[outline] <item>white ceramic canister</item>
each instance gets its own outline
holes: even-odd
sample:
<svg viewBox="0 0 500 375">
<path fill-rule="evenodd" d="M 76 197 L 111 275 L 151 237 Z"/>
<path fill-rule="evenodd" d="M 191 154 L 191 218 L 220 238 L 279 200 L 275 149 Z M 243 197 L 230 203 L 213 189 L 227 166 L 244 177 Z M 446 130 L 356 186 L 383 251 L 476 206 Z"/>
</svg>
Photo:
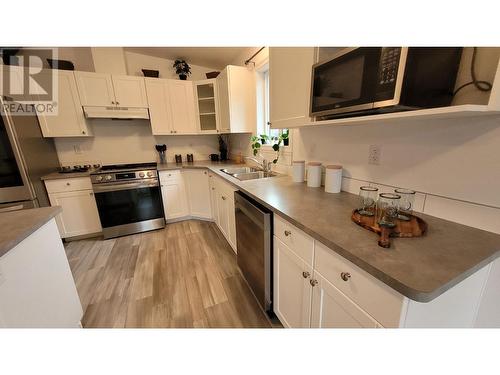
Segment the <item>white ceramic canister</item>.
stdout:
<svg viewBox="0 0 500 375">
<path fill-rule="evenodd" d="M 338 193 L 341 191 L 342 177 L 342 166 L 338 165 L 327 165 L 325 168 L 325 192 L 332 193 Z"/>
<path fill-rule="evenodd" d="M 293 161 L 292 164 L 292 177 L 294 182 L 304 182 L 305 174 L 305 161 Z"/>
<path fill-rule="evenodd" d="M 307 186 L 312 187 L 320 187 L 321 185 L 322 169 L 322 164 L 319 162 L 309 162 L 307 168 Z"/>
</svg>

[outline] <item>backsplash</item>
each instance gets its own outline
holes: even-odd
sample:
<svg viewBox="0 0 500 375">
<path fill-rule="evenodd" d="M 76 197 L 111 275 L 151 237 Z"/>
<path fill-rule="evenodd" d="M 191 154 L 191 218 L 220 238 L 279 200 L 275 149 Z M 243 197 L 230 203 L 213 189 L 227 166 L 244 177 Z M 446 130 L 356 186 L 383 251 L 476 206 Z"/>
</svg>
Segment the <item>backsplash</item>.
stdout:
<svg viewBox="0 0 500 375">
<path fill-rule="evenodd" d="M 151 128 L 148 120 L 121 120 L 98 119 L 90 121 L 95 136 L 84 138 L 55 138 L 55 143 L 61 165 L 88 164 L 98 163 L 103 164 L 158 161 L 158 154 L 155 149 L 155 144 L 167 144 L 167 161 L 172 163 L 175 154 L 181 154 L 185 161 L 187 153 L 194 153 L 194 160 L 208 160 L 208 155 L 212 153 L 218 153 L 218 142 L 217 135 L 155 136 L 151 135 Z M 75 153 L 75 147 L 81 152 Z"/>
</svg>

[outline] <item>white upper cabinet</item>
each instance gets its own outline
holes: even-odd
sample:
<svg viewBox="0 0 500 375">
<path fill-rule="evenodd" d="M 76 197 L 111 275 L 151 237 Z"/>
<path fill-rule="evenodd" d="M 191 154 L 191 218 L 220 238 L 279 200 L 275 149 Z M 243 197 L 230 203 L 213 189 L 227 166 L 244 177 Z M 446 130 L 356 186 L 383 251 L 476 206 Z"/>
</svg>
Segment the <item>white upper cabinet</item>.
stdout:
<svg viewBox="0 0 500 375">
<path fill-rule="evenodd" d="M 115 97 L 111 75 L 107 74 L 88 72 L 82 72 L 78 71 L 74 73 L 75 75 L 81 103 L 84 106 L 111 106 L 115 104 Z"/>
<path fill-rule="evenodd" d="M 271 47 L 269 50 L 269 69 L 270 91 L 270 120 L 272 128 L 285 128 L 299 126 L 303 125 L 311 121 L 309 114 L 310 93 L 311 87 L 312 66 L 315 61 L 315 48 L 311 47 Z"/>
<path fill-rule="evenodd" d="M 147 78 L 145 82 L 150 115 L 150 119 L 153 135 L 159 135 L 182 134 L 194 134 L 198 133 L 195 116 L 195 102 L 192 83 L 191 81 L 172 80 L 153 78 Z"/>
<path fill-rule="evenodd" d="M 142 108 L 148 106 L 145 86 L 143 77 L 113 75 L 101 73 L 85 72 L 75 72 L 78 90 L 81 102 L 83 106 L 111 106 L 134 107 Z"/>
<path fill-rule="evenodd" d="M 112 80 L 115 96 L 116 105 L 123 107 L 136 107 L 143 108 L 148 106 L 145 85 L 143 77 L 112 75 Z"/>
<path fill-rule="evenodd" d="M 202 133 L 217 133 L 220 128 L 219 125 L 219 101 L 217 81 L 214 79 L 208 79 L 206 80 L 198 81 L 194 82 L 194 93 L 196 98 L 198 130 Z"/>
<path fill-rule="evenodd" d="M 194 134 L 198 132 L 197 130 L 195 114 L 195 100 L 192 81 L 172 80 L 168 80 L 168 89 L 170 100 L 170 108 L 172 116 L 172 120 L 175 134 Z"/>
<path fill-rule="evenodd" d="M 58 70 L 54 70 L 50 73 L 58 75 L 57 108 L 57 115 L 47 115 L 43 113 L 37 113 L 42 133 L 44 137 L 64 137 L 87 136 L 92 135 L 91 131 L 86 121 L 78 93 L 74 73 L 70 71 Z"/>
<path fill-rule="evenodd" d="M 225 133 L 252 133 L 256 132 L 256 79 L 255 72 L 245 67 L 228 65 L 217 77 L 217 87 L 219 103 L 218 105 L 219 113 L 219 131 Z"/>
</svg>

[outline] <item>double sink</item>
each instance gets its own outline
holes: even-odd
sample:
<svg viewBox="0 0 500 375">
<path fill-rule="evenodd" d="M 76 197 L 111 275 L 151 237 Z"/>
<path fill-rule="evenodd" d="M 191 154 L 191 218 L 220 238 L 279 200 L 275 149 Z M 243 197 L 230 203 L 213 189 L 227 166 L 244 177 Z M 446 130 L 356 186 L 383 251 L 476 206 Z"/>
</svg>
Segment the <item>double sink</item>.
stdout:
<svg viewBox="0 0 500 375">
<path fill-rule="evenodd" d="M 265 178 L 278 176 L 278 174 L 274 172 L 265 172 L 259 169 L 251 167 L 239 167 L 235 168 L 229 168 L 221 169 L 221 171 L 229 175 L 242 181 L 249 180 Z"/>
</svg>

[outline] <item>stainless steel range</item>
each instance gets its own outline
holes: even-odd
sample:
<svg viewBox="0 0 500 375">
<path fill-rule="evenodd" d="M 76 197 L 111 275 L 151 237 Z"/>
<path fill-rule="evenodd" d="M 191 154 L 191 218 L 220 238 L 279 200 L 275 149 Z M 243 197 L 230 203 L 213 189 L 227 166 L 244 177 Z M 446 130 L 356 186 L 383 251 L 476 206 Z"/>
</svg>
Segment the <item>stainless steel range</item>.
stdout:
<svg viewBox="0 0 500 375">
<path fill-rule="evenodd" d="M 106 165 L 91 174 L 91 179 L 103 231 L 104 239 L 162 228 L 166 225 L 156 163 L 138 163 L 136 164 Z"/>
</svg>

